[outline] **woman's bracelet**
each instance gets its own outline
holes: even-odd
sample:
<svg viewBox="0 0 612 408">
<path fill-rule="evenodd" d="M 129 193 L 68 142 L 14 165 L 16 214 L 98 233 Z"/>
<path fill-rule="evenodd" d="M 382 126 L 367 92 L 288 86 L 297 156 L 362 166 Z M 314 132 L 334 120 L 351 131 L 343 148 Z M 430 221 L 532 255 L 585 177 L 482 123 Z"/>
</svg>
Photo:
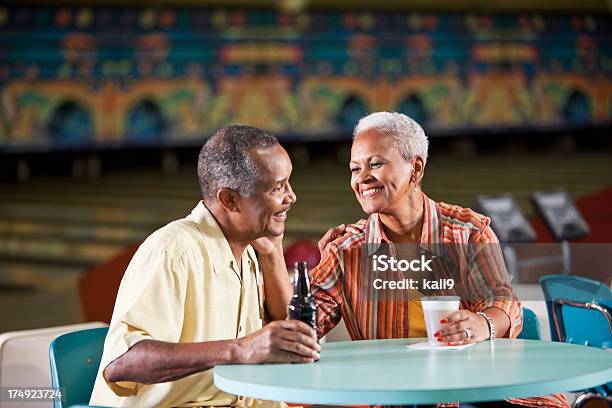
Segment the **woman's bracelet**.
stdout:
<svg viewBox="0 0 612 408">
<path fill-rule="evenodd" d="M 489 330 L 489 339 L 491 340 L 495 339 L 495 324 L 492 318 L 485 313 L 483 312 L 477 312 L 477 314 L 483 317 L 484 317 L 487 322 Z"/>
</svg>

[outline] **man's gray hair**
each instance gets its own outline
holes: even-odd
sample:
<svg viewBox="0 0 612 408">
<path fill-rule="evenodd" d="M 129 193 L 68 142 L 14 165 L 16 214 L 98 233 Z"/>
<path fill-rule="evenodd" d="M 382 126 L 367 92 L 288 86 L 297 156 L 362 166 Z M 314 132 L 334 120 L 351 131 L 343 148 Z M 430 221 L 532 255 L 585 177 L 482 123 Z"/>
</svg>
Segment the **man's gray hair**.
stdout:
<svg viewBox="0 0 612 408">
<path fill-rule="evenodd" d="M 230 125 L 216 131 L 206 142 L 201 149 L 198 160 L 198 176 L 203 198 L 207 200 L 216 197 L 218 190 L 224 187 L 231 189 L 246 197 L 250 196 L 254 193 L 256 186 L 261 180 L 261 170 L 252 159 L 250 152 L 254 149 L 263 149 L 272 147 L 278 144 L 277 138 L 269 132 L 255 127 L 244 125 Z"/>
<path fill-rule="evenodd" d="M 383 134 L 391 135 L 393 138 L 393 144 L 399 151 L 402 157 L 408 162 L 418 156 L 422 157 L 424 162 L 427 162 L 428 152 L 428 139 L 422 127 L 415 121 L 406 115 L 395 112 L 375 112 L 360 119 L 354 130 L 353 137 L 367 130 L 375 130 Z"/>
</svg>

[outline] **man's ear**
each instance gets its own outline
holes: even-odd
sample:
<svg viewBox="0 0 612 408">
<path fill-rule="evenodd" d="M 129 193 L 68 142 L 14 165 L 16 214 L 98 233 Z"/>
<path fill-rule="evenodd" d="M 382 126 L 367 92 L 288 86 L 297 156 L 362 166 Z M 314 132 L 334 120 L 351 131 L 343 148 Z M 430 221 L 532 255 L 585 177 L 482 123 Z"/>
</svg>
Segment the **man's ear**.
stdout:
<svg viewBox="0 0 612 408">
<path fill-rule="evenodd" d="M 235 191 L 228 188 L 224 187 L 219 189 L 217 193 L 217 199 L 220 204 L 223 208 L 229 212 L 240 212 L 239 203 L 239 194 Z"/>
<path fill-rule="evenodd" d="M 424 170 L 425 164 L 423 158 L 419 156 L 417 156 L 413 161 L 413 172 L 412 179 L 413 177 L 413 181 L 418 187 L 421 183 L 422 179 L 424 175 Z"/>
</svg>

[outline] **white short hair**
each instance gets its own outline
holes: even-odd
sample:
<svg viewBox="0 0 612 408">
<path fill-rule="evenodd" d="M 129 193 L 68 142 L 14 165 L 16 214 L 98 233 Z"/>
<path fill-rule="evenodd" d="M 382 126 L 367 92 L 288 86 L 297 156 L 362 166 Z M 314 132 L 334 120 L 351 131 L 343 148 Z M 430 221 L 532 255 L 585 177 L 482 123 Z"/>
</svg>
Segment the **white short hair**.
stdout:
<svg viewBox="0 0 612 408">
<path fill-rule="evenodd" d="M 393 136 L 393 143 L 405 160 L 409 161 L 419 156 L 426 162 L 428 154 L 428 139 L 422 127 L 415 121 L 406 115 L 395 112 L 375 112 L 361 118 L 358 122 L 354 129 L 353 137 L 367 130 L 374 130 L 383 134 L 387 134 Z"/>
</svg>

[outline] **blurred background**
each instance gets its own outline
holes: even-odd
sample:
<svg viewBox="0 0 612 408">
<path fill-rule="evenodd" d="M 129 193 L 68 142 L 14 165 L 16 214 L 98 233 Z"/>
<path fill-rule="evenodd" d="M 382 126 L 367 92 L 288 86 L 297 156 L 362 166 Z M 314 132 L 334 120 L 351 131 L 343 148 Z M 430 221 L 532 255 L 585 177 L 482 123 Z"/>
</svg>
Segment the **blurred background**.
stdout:
<svg viewBox="0 0 612 408">
<path fill-rule="evenodd" d="M 0 332 L 96 320 L 108 321 L 122 272 L 140 242 L 155 229 L 190 212 L 200 195 L 195 171 L 198 151 L 209 133 L 226 124 L 243 123 L 265 128 L 277 134 L 295 162 L 292 183 L 299 200 L 289 214 L 285 243 L 289 260 L 296 258 L 317 259 L 316 241 L 332 225 L 354 222 L 364 216 L 349 187 L 348 162 L 353 125 L 366 113 L 383 110 L 403 112 L 419 122 L 430 138 L 430 156 L 424 177 L 424 190 L 432 199 L 474 208 L 479 196 L 510 194 L 534 232 L 531 241 L 554 244 L 558 240 L 535 210 L 530 197 L 535 190 L 565 191 L 590 228 L 577 242 L 612 244 L 612 2 L 603 0 L 423 1 L 309 0 L 193 1 L 90 1 L 9 1 L 0 6 Z M 593 253 L 576 261 L 572 273 L 610 282 L 612 261 Z M 543 271 L 520 271 L 516 277 L 523 283 L 535 283 Z M 598 257 L 599 265 L 584 266 Z M 559 272 L 558 264 L 546 272 Z"/>
</svg>

